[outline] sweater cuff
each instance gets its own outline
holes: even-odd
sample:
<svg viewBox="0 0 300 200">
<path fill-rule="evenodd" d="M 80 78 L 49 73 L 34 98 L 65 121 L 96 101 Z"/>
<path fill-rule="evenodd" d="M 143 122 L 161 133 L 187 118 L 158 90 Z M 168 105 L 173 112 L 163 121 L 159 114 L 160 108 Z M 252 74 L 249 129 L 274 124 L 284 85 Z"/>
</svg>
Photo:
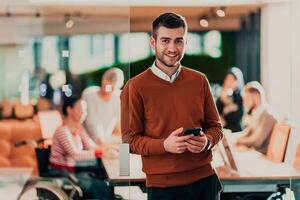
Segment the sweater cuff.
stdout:
<svg viewBox="0 0 300 200">
<path fill-rule="evenodd" d="M 161 154 L 167 153 L 166 152 L 164 146 L 164 139 L 154 139 L 152 145 L 153 149 L 152 147 L 152 154 L 156 155 Z"/>
<path fill-rule="evenodd" d="M 215 141 L 214 141 L 212 136 L 207 134 L 206 137 L 210 140 L 210 144 L 209 147 L 207 147 L 209 150 L 213 148 L 215 145 Z"/>
</svg>

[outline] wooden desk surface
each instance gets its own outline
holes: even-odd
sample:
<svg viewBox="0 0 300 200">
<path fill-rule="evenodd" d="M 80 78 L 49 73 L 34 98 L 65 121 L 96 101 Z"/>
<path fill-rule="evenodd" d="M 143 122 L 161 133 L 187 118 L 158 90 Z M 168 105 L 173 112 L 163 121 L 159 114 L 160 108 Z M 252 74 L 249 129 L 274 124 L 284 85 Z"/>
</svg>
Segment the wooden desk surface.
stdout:
<svg viewBox="0 0 300 200">
<path fill-rule="evenodd" d="M 229 170 L 224 166 L 218 164 L 223 163 L 219 161 L 220 157 L 214 153 L 214 159 L 217 160 L 218 166 L 214 166 L 219 177 L 223 181 L 278 181 L 283 180 L 287 181 L 291 179 L 300 180 L 300 172 L 287 163 L 275 163 L 264 158 L 264 156 L 252 150 L 248 151 L 240 151 L 237 149 L 234 150 L 235 158 L 239 169 L 238 173 L 233 172 Z M 130 154 L 130 176 L 119 176 L 119 159 L 103 159 L 103 163 L 109 176 L 109 180 L 113 182 L 145 182 L 146 175 L 142 170 L 142 163 L 140 155 Z"/>
<path fill-rule="evenodd" d="M 218 174 L 221 179 L 225 179 L 246 180 L 244 179 L 253 180 L 269 180 L 288 179 L 292 178 L 293 179 L 300 179 L 300 171 L 296 169 L 289 163 L 276 163 L 272 161 L 267 159 L 264 155 L 252 149 L 242 148 L 238 148 L 235 144 L 235 138 L 231 134 L 227 134 L 227 140 L 230 145 L 233 158 L 237 167 L 237 173 L 229 172 L 225 170 L 219 168 L 223 168 L 225 167 L 220 165 L 220 158 L 222 157 L 217 154 L 221 151 L 214 151 L 214 159 L 217 160 L 218 166 L 215 165 Z"/>
<path fill-rule="evenodd" d="M 108 175 L 110 181 L 115 182 L 145 182 L 146 176 L 144 172 L 142 170 L 142 163 L 140 155 L 132 154 L 130 154 L 130 175 L 128 176 L 120 176 L 119 173 L 120 169 L 119 171 L 120 164 L 119 166 L 119 159 L 103 159 L 103 163 Z"/>
</svg>

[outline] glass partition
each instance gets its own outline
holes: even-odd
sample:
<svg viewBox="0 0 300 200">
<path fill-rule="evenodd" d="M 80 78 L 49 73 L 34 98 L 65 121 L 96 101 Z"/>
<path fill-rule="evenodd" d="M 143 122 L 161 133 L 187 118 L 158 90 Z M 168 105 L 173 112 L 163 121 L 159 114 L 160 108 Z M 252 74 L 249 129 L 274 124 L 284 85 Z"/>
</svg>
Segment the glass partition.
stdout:
<svg viewBox="0 0 300 200">
<path fill-rule="evenodd" d="M 294 194 L 295 199 L 300 199 L 299 182 L 299 173 L 300 167 L 299 169 L 300 164 L 299 159 L 299 126 L 300 120 L 299 122 L 300 117 L 299 115 L 300 111 L 298 102 L 299 98 L 299 87 L 297 87 L 298 77 L 297 79 L 297 74 L 299 74 L 299 66 L 298 68 L 300 62 L 299 57 L 297 54 L 300 42 L 299 37 L 300 30 L 297 22 L 300 18 L 299 12 L 296 11 L 300 8 L 300 5 L 298 1 L 292 0 L 294 1 L 290 1 L 290 16 L 289 14 L 290 20 L 290 51 L 291 49 L 290 56 L 290 79 L 291 91 L 290 106 L 292 123 L 292 129 L 290 137 L 290 141 L 289 145 L 287 149 L 287 161 L 290 165 L 294 167 L 291 178 L 291 200 Z"/>
<path fill-rule="evenodd" d="M 128 175 L 120 174 L 121 168 L 119 158 L 123 150 L 118 148 L 121 143 L 120 116 L 120 93 L 124 83 L 129 79 L 129 59 L 128 48 L 129 38 L 124 36 L 129 34 L 129 23 L 130 11 L 128 6 L 104 5 L 94 2 L 85 5 L 63 2 L 59 4 L 51 2 L 30 2 L 26 3 L 12 2 L 5 2 L 0 4 L 0 80 L 0 124 L 1 142 L 0 167 L 2 171 L 13 169 L 22 171 L 26 168 L 32 169 L 32 177 L 39 176 L 44 182 L 38 182 L 24 189 L 21 199 L 72 199 L 83 194 L 83 199 L 98 198 L 99 194 L 109 196 L 111 200 L 118 196 L 127 199 L 131 199 Z M 60 172 L 70 169 L 71 173 L 75 170 L 75 176 L 70 177 Z M 6 192 L 13 191 L 9 187 L 1 187 L 0 197 Z M 53 171 L 62 175 L 58 179 L 50 177 Z M 28 176 L 21 185 L 16 186 L 19 194 Z M 82 178 L 80 170 L 85 171 L 90 171 Z M 81 97 L 81 104 L 77 104 L 77 97 Z M 73 99 L 76 103 L 69 104 Z M 88 188 L 92 195 L 86 192 Z M 97 167 L 94 171 L 90 167 Z"/>
</svg>

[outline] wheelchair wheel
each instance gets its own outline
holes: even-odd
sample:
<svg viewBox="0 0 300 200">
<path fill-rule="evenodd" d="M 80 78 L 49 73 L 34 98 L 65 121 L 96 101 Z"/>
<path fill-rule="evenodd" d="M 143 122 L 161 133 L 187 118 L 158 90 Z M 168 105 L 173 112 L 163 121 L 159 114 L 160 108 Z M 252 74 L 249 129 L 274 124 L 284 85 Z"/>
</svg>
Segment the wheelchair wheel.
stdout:
<svg viewBox="0 0 300 200">
<path fill-rule="evenodd" d="M 48 182 L 40 181 L 35 184 L 29 185 L 26 187 L 25 187 L 23 191 L 19 197 L 18 200 L 69 200 L 69 199 L 65 192 L 57 186 L 54 184 Z"/>
</svg>

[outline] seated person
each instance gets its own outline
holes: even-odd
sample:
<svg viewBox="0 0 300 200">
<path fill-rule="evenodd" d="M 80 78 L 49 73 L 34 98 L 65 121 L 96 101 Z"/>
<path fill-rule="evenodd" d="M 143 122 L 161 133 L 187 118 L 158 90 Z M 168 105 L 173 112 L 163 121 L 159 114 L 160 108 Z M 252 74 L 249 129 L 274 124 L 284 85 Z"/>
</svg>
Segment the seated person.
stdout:
<svg viewBox="0 0 300 200">
<path fill-rule="evenodd" d="M 225 76 L 223 84 L 221 93 L 216 102 L 216 104 L 222 123 L 223 127 L 229 129 L 233 132 L 238 132 L 242 130 L 241 123 L 242 118 L 244 113 L 243 106 L 242 98 L 241 94 L 241 90 L 244 85 L 243 75 L 240 69 L 234 67 L 229 69 L 229 70 Z"/>
<path fill-rule="evenodd" d="M 121 69 L 115 68 L 111 68 L 104 73 L 101 80 L 101 87 L 94 87 L 85 89 L 81 97 L 87 102 L 89 115 L 84 123 L 90 137 L 98 144 L 109 144 L 113 142 L 115 138 L 119 139 L 118 142 L 120 142 L 120 132 L 120 88 L 122 87 L 124 80 L 124 75 Z M 119 137 L 113 137 L 113 135 L 117 135 Z"/>
<path fill-rule="evenodd" d="M 237 145 L 244 145 L 248 147 L 252 147 L 256 150 L 264 154 L 266 154 L 273 127 L 276 122 L 276 120 L 267 107 L 267 104 L 264 90 L 260 83 L 256 81 L 252 81 L 247 84 L 244 89 L 243 102 L 244 105 L 247 110 L 251 120 L 249 124 L 240 137 L 236 141 Z"/>
<path fill-rule="evenodd" d="M 91 196 L 94 199 L 109 199 L 109 191 L 107 185 L 100 178 L 104 175 L 98 173 L 104 173 L 101 166 L 97 166 L 96 158 L 101 157 L 104 149 L 98 146 L 89 138 L 81 124 L 86 115 L 84 103 L 80 98 L 74 97 L 69 97 L 64 101 L 62 111 L 64 116 L 63 123 L 60 127 L 58 127 L 52 139 L 52 144 L 50 158 L 50 165 L 52 170 L 64 175 L 69 172 L 74 172 L 79 181 L 80 186 L 86 194 Z M 97 178 L 90 176 L 90 173 L 83 169 L 92 170 Z M 80 163 L 82 167 L 84 161 L 86 161 L 85 166 L 88 168 L 81 167 L 76 164 Z"/>
</svg>

